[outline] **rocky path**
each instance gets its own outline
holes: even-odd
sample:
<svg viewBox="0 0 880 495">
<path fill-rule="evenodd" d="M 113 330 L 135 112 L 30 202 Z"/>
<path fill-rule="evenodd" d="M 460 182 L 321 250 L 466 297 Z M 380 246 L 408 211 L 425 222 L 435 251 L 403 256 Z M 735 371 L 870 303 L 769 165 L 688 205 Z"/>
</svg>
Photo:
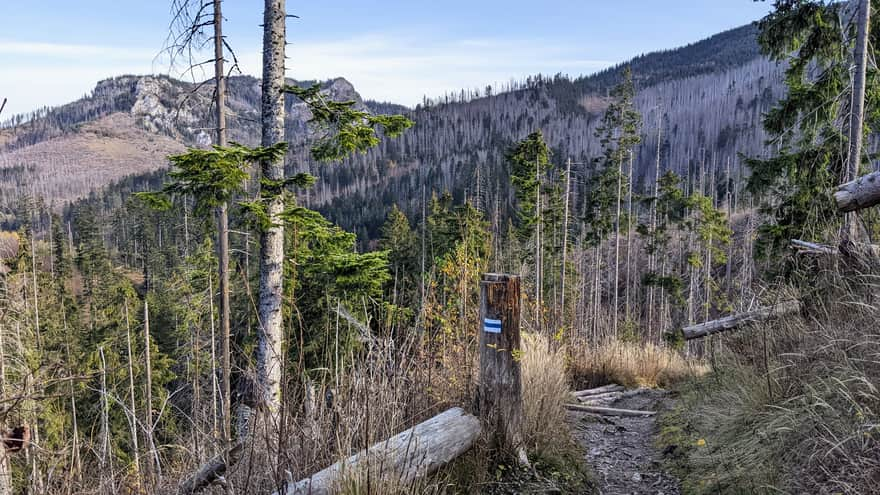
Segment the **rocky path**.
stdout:
<svg viewBox="0 0 880 495">
<path fill-rule="evenodd" d="M 603 416 L 571 411 L 570 416 L 574 426 L 574 433 L 577 439 L 584 447 L 586 459 L 591 467 L 601 495 L 679 495 L 680 491 L 677 480 L 663 471 L 660 461 L 661 456 L 654 446 L 654 438 L 657 431 L 656 416 L 646 417 L 623 417 Z M 661 411 L 668 406 L 668 399 L 663 391 L 649 391 L 639 395 L 624 398 L 614 403 L 612 407 L 626 409 Z"/>
</svg>

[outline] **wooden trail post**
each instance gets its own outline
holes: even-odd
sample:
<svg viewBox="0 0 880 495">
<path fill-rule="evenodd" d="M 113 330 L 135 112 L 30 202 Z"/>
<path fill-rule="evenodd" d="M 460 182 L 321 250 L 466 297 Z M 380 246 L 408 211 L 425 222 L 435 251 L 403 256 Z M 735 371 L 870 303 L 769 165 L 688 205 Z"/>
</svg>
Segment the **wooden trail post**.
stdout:
<svg viewBox="0 0 880 495">
<path fill-rule="evenodd" d="M 490 273 L 484 274 L 480 285 L 481 291 L 479 336 L 480 348 L 480 371 L 476 399 L 478 412 L 489 439 L 491 448 L 503 455 L 516 453 L 522 463 L 527 463 L 522 446 L 522 427 L 523 419 L 520 342 L 520 277 L 511 275 Z"/>
</svg>

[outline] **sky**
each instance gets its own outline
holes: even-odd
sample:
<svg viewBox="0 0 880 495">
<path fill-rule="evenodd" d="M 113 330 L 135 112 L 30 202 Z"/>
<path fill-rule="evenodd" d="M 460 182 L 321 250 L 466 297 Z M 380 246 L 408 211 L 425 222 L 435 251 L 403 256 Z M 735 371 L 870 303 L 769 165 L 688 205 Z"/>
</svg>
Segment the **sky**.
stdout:
<svg viewBox="0 0 880 495">
<path fill-rule="evenodd" d="M 299 17 L 287 20 L 288 53 L 287 76 L 300 80 L 346 77 L 365 98 L 414 105 L 426 95 L 432 97 L 463 88 L 482 88 L 539 73 L 579 75 L 589 74 L 644 53 L 681 46 L 761 18 L 770 8 L 769 3 L 750 0 L 491 0 L 322 0 L 305 2 L 287 1 L 288 13 Z M 181 73 L 164 54 L 171 20 L 171 0 L 0 0 L 3 17 L 0 33 L 0 99 L 9 98 L 0 120 L 45 106 L 61 105 L 88 94 L 99 80 L 118 75 L 159 73 L 200 80 L 210 77 L 210 72 Z M 224 0 L 224 32 L 243 73 L 260 76 L 262 5 L 260 1 Z M 210 52 L 196 53 L 196 61 L 210 59 Z"/>
</svg>

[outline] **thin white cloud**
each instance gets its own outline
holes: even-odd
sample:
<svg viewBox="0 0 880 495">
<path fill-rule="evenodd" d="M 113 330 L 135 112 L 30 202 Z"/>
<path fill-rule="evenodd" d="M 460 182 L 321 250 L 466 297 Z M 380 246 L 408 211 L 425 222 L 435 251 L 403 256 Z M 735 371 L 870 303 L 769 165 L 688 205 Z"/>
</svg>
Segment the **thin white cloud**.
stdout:
<svg viewBox="0 0 880 495">
<path fill-rule="evenodd" d="M 579 51 L 578 47 L 552 40 L 473 39 L 433 43 L 414 37 L 378 35 L 374 34 L 355 37 L 345 40 L 326 42 L 293 42 L 288 49 L 288 76 L 298 79 L 320 79 L 342 76 L 350 80 L 364 97 L 413 105 L 421 101 L 423 96 L 435 96 L 465 88 L 483 87 L 538 73 L 553 74 L 560 72 L 575 75 L 590 73 L 612 65 L 613 61 L 594 59 Z M 259 74 L 260 54 L 255 50 L 240 56 L 242 68 L 246 73 Z"/>
<path fill-rule="evenodd" d="M 115 59 L 127 59 L 153 56 L 147 51 L 115 46 L 70 44 L 35 42 L 0 41 L 0 55 L 11 56 L 26 56 L 31 57 L 35 56 L 51 58 L 80 59 L 84 57 L 111 57 Z"/>
<path fill-rule="evenodd" d="M 363 97 L 412 105 L 420 102 L 425 95 L 431 97 L 465 88 L 481 88 L 538 73 L 553 74 L 560 72 L 574 75 L 590 73 L 613 64 L 613 62 L 594 58 L 577 46 L 552 40 L 472 39 L 435 42 L 420 36 L 365 34 L 346 39 L 323 42 L 298 42 L 294 39 L 288 49 L 288 76 L 298 79 L 323 79 L 342 76 L 350 80 Z M 156 58 L 159 49 L 127 48 L 115 46 L 0 41 L 0 62 L 5 68 L 0 84 L 0 98 L 7 96 L 10 100 L 3 117 L 48 105 L 57 105 L 71 101 L 90 91 L 98 80 L 127 73 L 169 72 L 167 62 Z M 261 51 L 257 45 L 238 49 L 242 72 L 259 77 L 261 69 Z M 208 73 L 197 72 L 196 78 L 210 77 Z M 172 71 L 172 76 L 182 76 Z"/>
</svg>

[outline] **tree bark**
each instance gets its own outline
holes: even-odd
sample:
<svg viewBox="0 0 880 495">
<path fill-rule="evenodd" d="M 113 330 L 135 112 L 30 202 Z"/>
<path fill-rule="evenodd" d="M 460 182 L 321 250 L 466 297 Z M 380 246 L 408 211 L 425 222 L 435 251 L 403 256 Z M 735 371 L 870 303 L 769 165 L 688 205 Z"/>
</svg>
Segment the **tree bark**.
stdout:
<svg viewBox="0 0 880 495">
<path fill-rule="evenodd" d="M 799 312 L 801 308 L 799 301 L 793 300 L 747 312 L 729 316 L 715 320 L 687 327 L 682 330 L 685 339 L 690 340 L 704 337 L 709 335 L 734 329 L 749 323 L 766 320 L 772 317 L 787 315 Z"/>
<path fill-rule="evenodd" d="M 568 235 L 570 198 L 571 168 L 572 162 L 570 157 L 567 161 L 566 172 L 565 194 L 564 199 L 564 212 L 562 248 L 562 265 L 560 277 L 561 277 L 561 300 L 560 304 L 561 318 L 557 318 L 557 325 L 561 322 L 567 321 L 567 314 L 565 305 L 566 299 L 566 271 L 568 244 Z"/>
<path fill-rule="evenodd" d="M 481 428 L 479 419 L 455 407 L 386 440 L 378 443 L 343 461 L 338 462 L 304 480 L 286 483 L 274 495 L 328 495 L 334 491 L 338 482 L 370 473 L 370 479 L 399 484 L 404 487 L 419 477 L 429 475 L 470 449 L 480 434 Z"/>
<path fill-rule="evenodd" d="M 656 156 L 653 192 L 653 200 L 651 204 L 651 234 L 656 237 L 656 232 L 658 220 L 657 215 L 657 204 L 659 200 L 659 187 L 660 171 L 662 132 L 662 108 L 658 107 L 657 141 Z M 653 284 L 648 290 L 647 327 L 649 341 L 653 338 L 654 320 L 655 296 L 656 292 Z M 655 251 L 657 247 L 655 244 L 649 254 L 648 266 L 651 273 L 655 272 L 657 255 Z M 661 302 L 660 312 L 662 315 L 662 300 Z"/>
<path fill-rule="evenodd" d="M 522 400 L 521 365 L 518 355 L 520 351 L 520 277 L 501 274 L 485 274 L 481 283 L 481 297 L 479 338 L 480 342 L 480 375 L 477 393 L 477 405 L 480 417 L 489 435 L 492 448 L 502 455 L 510 455 L 522 448 L 521 430 L 523 417 Z"/>
<path fill-rule="evenodd" d="M 284 207 L 284 200 L 279 191 L 261 191 L 263 199 L 268 202 L 267 211 L 271 226 L 261 232 L 260 262 L 259 311 L 260 323 L 257 362 L 259 400 L 266 415 L 263 425 L 270 429 L 278 427 L 281 407 L 282 331 L 283 261 L 284 257 L 283 242 L 284 231 L 280 217 Z M 265 0 L 263 49 L 262 108 L 262 146 L 270 146 L 284 140 L 284 65 L 286 37 L 286 17 L 285 0 Z M 266 160 L 261 163 L 263 177 L 271 181 L 281 181 L 284 176 L 284 160 L 276 162 Z M 269 434 L 266 439 L 276 439 L 275 435 Z"/>
<path fill-rule="evenodd" d="M 612 282 L 613 294 L 612 310 L 613 326 L 613 335 L 615 339 L 619 337 L 618 323 L 619 315 L 619 279 L 620 257 L 620 235 L 621 231 L 620 220 L 621 215 L 623 167 L 624 156 L 621 154 L 618 160 L 617 189 L 616 202 L 615 231 L 614 254 L 614 273 Z"/>
<path fill-rule="evenodd" d="M 218 250 L 220 302 L 219 306 L 220 314 L 222 377 L 221 403 L 222 431 L 224 447 L 228 447 L 231 437 L 231 397 L 230 378 L 231 372 L 230 341 L 231 337 L 230 326 L 229 250 L 229 233 L 228 204 L 225 202 L 217 208 L 218 228 Z M 213 0 L 213 12 L 215 71 L 215 103 L 217 130 L 216 145 L 223 147 L 227 146 L 226 113 L 225 109 L 226 87 L 226 79 L 224 69 L 224 56 L 222 26 L 222 0 Z"/>
<path fill-rule="evenodd" d="M 861 161 L 861 151 L 863 139 L 863 129 L 866 69 L 867 63 L 867 51 L 870 11 L 870 0 L 859 0 L 857 36 L 854 52 L 854 63 L 853 86 L 851 115 L 849 133 L 849 147 L 848 162 L 844 182 L 849 182 L 856 179 Z M 845 217 L 842 235 L 843 239 L 855 242 L 858 237 L 857 225 L 855 215 L 850 211 Z"/>
<path fill-rule="evenodd" d="M 833 194 L 838 208 L 842 212 L 852 212 L 880 204 L 880 172 L 874 172 L 860 177 L 855 180 L 839 185 L 838 190 Z"/>
<path fill-rule="evenodd" d="M 150 449 L 148 458 L 150 467 L 148 475 L 149 483 L 154 486 L 160 475 L 160 468 L 157 449 L 156 450 L 153 434 L 152 393 L 151 345 L 148 302 L 145 297 L 144 304 L 144 313 L 145 377 L 145 432 L 147 439 L 147 445 Z"/>
<path fill-rule="evenodd" d="M 124 304 L 126 327 L 126 339 L 128 363 L 130 411 L 128 415 L 132 447 L 132 459 L 134 471 L 135 483 L 135 488 L 138 493 L 141 489 L 141 480 L 140 453 L 137 428 L 138 419 L 137 414 L 135 391 L 133 360 L 131 332 L 128 303 L 127 298 Z"/>
</svg>

